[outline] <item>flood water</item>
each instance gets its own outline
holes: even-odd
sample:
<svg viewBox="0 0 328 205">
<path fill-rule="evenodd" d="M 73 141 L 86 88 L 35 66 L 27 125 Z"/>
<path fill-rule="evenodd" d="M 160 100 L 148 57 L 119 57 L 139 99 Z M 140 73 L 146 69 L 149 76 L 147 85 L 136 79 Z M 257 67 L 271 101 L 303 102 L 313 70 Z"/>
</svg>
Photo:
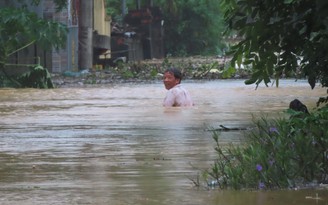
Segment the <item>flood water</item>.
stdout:
<svg viewBox="0 0 328 205">
<path fill-rule="evenodd" d="M 223 125 L 228 127 L 245 128 L 251 126 L 252 114 L 256 116 L 265 114 L 271 117 L 280 116 L 288 107 L 290 101 L 297 98 L 307 105 L 310 111 L 314 107 L 318 97 L 326 95 L 326 90 L 318 86 L 312 91 L 306 81 L 283 80 L 279 88 L 260 86 L 256 91 L 254 85 L 245 86 L 242 80 L 220 80 L 212 81 L 183 82 L 184 86 L 189 90 L 196 104 L 194 108 L 162 108 L 162 101 L 166 92 L 161 82 L 149 84 L 135 84 L 105 85 L 95 88 L 60 88 L 49 90 L 27 89 L 0 89 L 0 204 L 28 205 L 33 204 L 139 204 L 196 205 L 201 204 L 214 205 L 246 205 L 303 204 L 328 205 L 328 191 L 312 190 L 253 192 L 225 191 L 214 189 L 195 188 L 190 179 L 194 179 L 203 170 L 209 168 L 215 159 L 214 143 L 210 129 Z M 221 143 L 238 143 L 244 137 L 240 131 L 230 131 L 221 133 Z M 312 199 L 318 195 L 319 199 Z"/>
</svg>

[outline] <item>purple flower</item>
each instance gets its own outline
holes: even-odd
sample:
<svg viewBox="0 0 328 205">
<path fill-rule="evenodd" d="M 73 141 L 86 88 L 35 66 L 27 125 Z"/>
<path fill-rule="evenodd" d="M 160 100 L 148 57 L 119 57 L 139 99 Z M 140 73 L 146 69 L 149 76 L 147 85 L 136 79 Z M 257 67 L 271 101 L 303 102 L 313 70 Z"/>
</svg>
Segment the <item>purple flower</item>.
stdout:
<svg viewBox="0 0 328 205">
<path fill-rule="evenodd" d="M 270 127 L 269 129 L 269 133 L 272 134 L 274 133 L 279 134 L 279 132 L 277 128 L 275 127 Z"/>
<path fill-rule="evenodd" d="M 260 189 L 264 189 L 265 188 L 265 184 L 263 182 L 259 182 L 258 187 Z"/>
<path fill-rule="evenodd" d="M 259 172 L 263 169 L 261 165 L 259 164 L 257 164 L 256 167 L 257 171 L 259 171 Z"/>
<path fill-rule="evenodd" d="M 275 162 L 275 160 L 274 159 L 270 159 L 268 162 L 271 167 Z"/>
</svg>

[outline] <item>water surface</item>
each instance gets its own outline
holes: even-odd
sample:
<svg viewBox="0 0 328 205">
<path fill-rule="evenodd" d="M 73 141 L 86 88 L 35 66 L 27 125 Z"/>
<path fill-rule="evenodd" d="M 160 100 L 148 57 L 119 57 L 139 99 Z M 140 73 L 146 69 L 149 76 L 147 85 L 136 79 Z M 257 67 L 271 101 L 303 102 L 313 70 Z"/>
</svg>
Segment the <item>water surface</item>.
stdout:
<svg viewBox="0 0 328 205">
<path fill-rule="evenodd" d="M 27 89 L 0 89 L 0 96 L 0 204 L 167 204 L 173 205 L 189 204 L 215 204 L 219 205 L 250 204 L 328 204 L 327 191 L 311 191 L 307 190 L 275 192 L 241 192 L 200 189 L 195 188 L 189 178 L 195 179 L 202 170 L 209 168 L 215 159 L 214 144 L 211 132 L 207 130 L 221 126 L 244 128 L 251 126 L 252 116 L 267 115 L 271 117 L 280 116 L 288 107 L 290 101 L 297 98 L 307 105 L 310 111 L 319 97 L 326 95 L 326 90 L 319 87 L 312 90 L 305 81 L 284 80 L 279 88 L 260 86 L 256 91 L 254 86 L 245 86 L 242 80 L 219 80 L 211 81 L 182 82 L 184 86 L 189 90 L 196 104 L 194 108 L 163 108 L 161 104 L 166 91 L 161 83 L 105 85 L 95 88 L 61 88 L 49 90 Z M 238 143 L 244 137 L 240 131 L 222 132 L 220 143 Z M 318 193 L 319 199 L 314 199 Z"/>
</svg>

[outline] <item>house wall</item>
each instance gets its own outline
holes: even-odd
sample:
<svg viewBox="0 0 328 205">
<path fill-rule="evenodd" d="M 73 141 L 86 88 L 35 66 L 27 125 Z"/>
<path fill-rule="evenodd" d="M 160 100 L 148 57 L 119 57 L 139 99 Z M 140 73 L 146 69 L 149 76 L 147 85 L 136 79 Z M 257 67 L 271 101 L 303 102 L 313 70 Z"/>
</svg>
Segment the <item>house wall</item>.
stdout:
<svg viewBox="0 0 328 205">
<path fill-rule="evenodd" d="M 95 30 L 101 35 L 105 35 L 110 36 L 111 31 L 110 33 L 111 27 L 110 29 L 111 18 L 106 15 L 105 4 L 103 0 L 94 0 L 94 13 L 93 11 L 94 17 L 94 21 L 93 26 L 94 24 L 94 30 Z"/>
</svg>

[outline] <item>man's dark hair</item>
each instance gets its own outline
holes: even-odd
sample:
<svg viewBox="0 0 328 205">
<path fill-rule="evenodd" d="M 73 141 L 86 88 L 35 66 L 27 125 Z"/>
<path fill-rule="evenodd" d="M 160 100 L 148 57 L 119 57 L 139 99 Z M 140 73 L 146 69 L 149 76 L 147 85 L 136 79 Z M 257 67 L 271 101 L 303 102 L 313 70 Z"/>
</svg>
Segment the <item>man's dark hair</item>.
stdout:
<svg viewBox="0 0 328 205">
<path fill-rule="evenodd" d="M 181 83 L 182 78 L 182 74 L 180 70 L 176 68 L 172 67 L 173 68 L 168 68 L 167 71 L 166 69 L 164 73 L 169 72 L 173 74 L 175 78 L 180 80 Z"/>
</svg>

